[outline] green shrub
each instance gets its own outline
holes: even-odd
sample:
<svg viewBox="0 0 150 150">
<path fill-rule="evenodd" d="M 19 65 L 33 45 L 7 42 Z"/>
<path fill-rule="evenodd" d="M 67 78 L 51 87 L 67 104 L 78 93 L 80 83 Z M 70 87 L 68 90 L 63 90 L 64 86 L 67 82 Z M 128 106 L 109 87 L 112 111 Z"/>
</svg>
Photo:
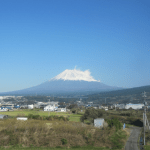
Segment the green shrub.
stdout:
<svg viewBox="0 0 150 150">
<path fill-rule="evenodd" d="M 67 139 L 63 138 L 61 139 L 62 145 L 66 145 L 67 143 Z"/>
<path fill-rule="evenodd" d="M 28 119 L 32 119 L 33 118 L 33 114 L 29 114 L 28 117 Z"/>
<path fill-rule="evenodd" d="M 30 114 L 28 115 L 28 119 L 41 119 L 40 115 L 36 115 Z"/>
<path fill-rule="evenodd" d="M 40 115 L 33 115 L 32 119 L 40 119 Z"/>
<path fill-rule="evenodd" d="M 122 125 L 120 121 L 117 119 L 115 118 L 107 121 L 109 127 L 112 128 L 114 125 L 116 129 L 116 131 L 117 131 L 121 129 Z"/>
<path fill-rule="evenodd" d="M 47 120 L 51 120 L 49 121 L 53 120 L 53 116 L 49 116 L 44 118 Z"/>
<path fill-rule="evenodd" d="M 120 130 L 119 132 L 116 132 L 111 136 L 110 141 L 111 141 L 113 145 L 112 146 L 113 149 L 119 149 L 123 148 L 124 144 L 123 139 L 127 138 L 126 137 L 126 136 L 123 131 Z"/>
</svg>

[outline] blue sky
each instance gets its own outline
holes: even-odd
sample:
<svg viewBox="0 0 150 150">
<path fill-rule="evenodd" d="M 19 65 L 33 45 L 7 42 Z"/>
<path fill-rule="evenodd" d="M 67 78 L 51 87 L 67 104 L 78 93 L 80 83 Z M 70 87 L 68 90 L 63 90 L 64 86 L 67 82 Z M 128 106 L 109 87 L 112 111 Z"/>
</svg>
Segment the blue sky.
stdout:
<svg viewBox="0 0 150 150">
<path fill-rule="evenodd" d="M 75 66 L 82 71 L 89 69 L 92 75 L 96 80 L 100 79 L 104 83 L 108 85 L 124 87 L 135 87 L 139 86 L 150 85 L 150 4 L 150 0 L 127 0 L 123 1 L 119 0 L 43 0 L 8 0 L 6 1 L 0 1 L 0 92 L 17 90 L 35 86 L 52 78 L 67 69 L 74 69 Z"/>
</svg>

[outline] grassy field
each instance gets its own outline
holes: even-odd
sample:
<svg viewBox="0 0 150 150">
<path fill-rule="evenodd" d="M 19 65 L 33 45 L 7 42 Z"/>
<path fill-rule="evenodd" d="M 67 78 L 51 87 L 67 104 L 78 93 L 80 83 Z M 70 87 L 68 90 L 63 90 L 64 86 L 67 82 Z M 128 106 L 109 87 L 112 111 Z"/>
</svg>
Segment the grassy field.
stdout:
<svg viewBox="0 0 150 150">
<path fill-rule="evenodd" d="M 23 110 L 10 111 L 4 112 L 0 112 L 0 114 L 3 114 L 8 115 L 12 117 L 21 116 L 28 116 L 30 114 L 38 115 L 43 116 L 54 115 L 68 117 L 69 119 L 69 121 L 81 122 L 80 121 L 81 114 L 70 114 L 67 112 L 49 112 L 51 113 L 43 111 L 31 110 L 27 109 L 23 109 Z"/>
</svg>

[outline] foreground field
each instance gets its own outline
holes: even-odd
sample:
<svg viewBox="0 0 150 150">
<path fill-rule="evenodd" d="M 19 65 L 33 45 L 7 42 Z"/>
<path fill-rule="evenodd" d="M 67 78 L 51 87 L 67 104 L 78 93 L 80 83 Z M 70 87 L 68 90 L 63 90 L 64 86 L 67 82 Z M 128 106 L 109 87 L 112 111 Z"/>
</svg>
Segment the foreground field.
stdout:
<svg viewBox="0 0 150 150">
<path fill-rule="evenodd" d="M 45 120 L 33 120 L 35 119 L 24 121 L 18 121 L 15 119 L 6 119 L 8 120 L 4 120 L 0 121 L 0 146 L 4 147 L 5 146 L 13 146 L 20 145 L 23 147 L 40 147 L 40 150 L 42 147 L 49 148 L 47 147 L 52 148 L 62 147 L 64 148 L 79 147 L 78 149 L 82 149 L 80 147 L 83 147 L 91 145 L 94 149 L 92 150 L 97 149 L 93 147 L 121 148 L 124 144 L 125 144 L 127 135 L 125 131 L 120 130 L 116 132 L 116 128 L 104 128 L 103 130 L 89 125 L 87 125 L 77 122 L 62 121 L 56 120 L 51 121 Z"/>
</svg>

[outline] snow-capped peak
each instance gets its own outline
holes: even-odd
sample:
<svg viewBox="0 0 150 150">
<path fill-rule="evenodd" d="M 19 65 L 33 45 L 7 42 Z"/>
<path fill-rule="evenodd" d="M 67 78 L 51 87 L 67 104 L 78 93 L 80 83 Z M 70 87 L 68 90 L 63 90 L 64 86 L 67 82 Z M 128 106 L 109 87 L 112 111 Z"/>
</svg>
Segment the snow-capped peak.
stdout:
<svg viewBox="0 0 150 150">
<path fill-rule="evenodd" d="M 101 82 L 96 80 L 89 74 L 91 74 L 89 70 L 81 71 L 76 69 L 72 70 L 69 70 L 67 69 L 61 73 L 50 80 L 73 80 L 77 81 L 78 80 L 90 81 L 94 81 Z"/>
</svg>

